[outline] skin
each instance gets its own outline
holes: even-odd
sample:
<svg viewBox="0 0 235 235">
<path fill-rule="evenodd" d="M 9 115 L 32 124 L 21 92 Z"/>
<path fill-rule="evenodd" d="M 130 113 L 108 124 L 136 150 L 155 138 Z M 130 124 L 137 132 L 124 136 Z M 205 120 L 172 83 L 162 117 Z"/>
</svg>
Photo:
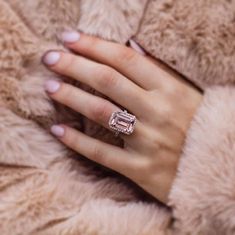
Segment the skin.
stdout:
<svg viewBox="0 0 235 235">
<path fill-rule="evenodd" d="M 102 93 L 137 117 L 137 121 L 134 131 L 131 135 L 120 134 L 126 145 L 122 148 L 108 144 L 88 136 L 64 124 L 57 125 L 52 127 L 52 133 L 57 136 L 60 141 L 77 152 L 94 161 L 118 172 L 129 178 L 149 193 L 165 204 L 168 200 L 168 195 L 177 171 L 177 167 L 188 128 L 195 112 L 200 104 L 202 97 L 201 93 L 175 75 L 166 71 L 146 57 L 127 47 L 83 34 L 80 34 L 72 40 L 65 36 L 63 41 L 65 46 L 74 52 L 72 53 L 59 51 L 46 54 L 43 59 L 48 69 L 86 84 Z M 52 81 L 48 81 L 45 86 L 49 96 L 54 100 L 63 104 L 75 110 L 88 118 L 109 129 L 108 122 L 112 113 L 121 109 L 107 100 L 88 93 L 74 86 L 60 82 L 56 89 L 51 88 Z M 58 62 L 51 60 L 53 54 L 58 56 Z"/>
</svg>

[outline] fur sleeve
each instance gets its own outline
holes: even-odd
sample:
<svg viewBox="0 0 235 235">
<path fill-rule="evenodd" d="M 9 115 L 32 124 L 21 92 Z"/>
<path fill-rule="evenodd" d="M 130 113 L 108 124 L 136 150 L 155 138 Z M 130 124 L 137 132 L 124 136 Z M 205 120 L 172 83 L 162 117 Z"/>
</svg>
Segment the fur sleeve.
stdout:
<svg viewBox="0 0 235 235">
<path fill-rule="evenodd" d="M 235 226 L 235 222 L 234 218 L 235 214 L 235 87 L 217 87 L 209 88 L 205 93 L 204 100 L 193 121 L 187 137 L 177 176 L 170 194 L 170 201 L 169 205 L 173 207 L 173 212 L 175 220 L 175 230 L 180 234 L 234 234 Z"/>
</svg>

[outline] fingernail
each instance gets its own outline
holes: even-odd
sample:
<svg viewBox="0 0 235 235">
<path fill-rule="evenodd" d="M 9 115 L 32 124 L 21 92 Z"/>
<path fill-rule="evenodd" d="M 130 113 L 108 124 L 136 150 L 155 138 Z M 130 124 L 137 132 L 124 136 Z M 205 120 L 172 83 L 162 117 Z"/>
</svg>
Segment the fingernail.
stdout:
<svg viewBox="0 0 235 235">
<path fill-rule="evenodd" d="M 59 137 L 63 137 L 65 132 L 65 129 L 62 127 L 58 125 L 53 125 L 51 128 L 51 133 L 56 136 Z"/>
<path fill-rule="evenodd" d="M 60 83 L 57 81 L 53 80 L 49 80 L 45 82 L 44 87 L 46 91 L 50 93 L 54 93 L 59 90 L 60 86 Z"/>
<path fill-rule="evenodd" d="M 75 31 L 66 31 L 67 32 L 63 32 L 61 35 L 61 38 L 63 42 L 69 43 L 73 43 L 79 40 L 80 38 L 80 33 Z"/>
<path fill-rule="evenodd" d="M 53 65 L 57 63 L 59 61 L 60 57 L 60 53 L 59 52 L 55 52 L 51 51 L 53 52 L 48 52 L 48 53 L 44 55 L 43 60 L 44 63 L 48 65 Z"/>
<path fill-rule="evenodd" d="M 132 48 L 137 52 L 142 55 L 146 55 L 145 51 L 133 40 L 131 39 L 129 39 L 129 41 L 131 48 Z"/>
</svg>

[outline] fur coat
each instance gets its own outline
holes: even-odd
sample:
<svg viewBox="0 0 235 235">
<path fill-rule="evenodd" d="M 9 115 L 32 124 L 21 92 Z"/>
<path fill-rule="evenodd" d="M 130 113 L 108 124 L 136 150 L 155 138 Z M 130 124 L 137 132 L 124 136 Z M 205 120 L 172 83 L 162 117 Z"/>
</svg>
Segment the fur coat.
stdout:
<svg viewBox="0 0 235 235">
<path fill-rule="evenodd" d="M 0 235 L 144 235 L 173 234 L 230 235 L 235 233 L 235 77 L 235 0 L 57 0 L 0 0 L 0 164 Z M 47 49 L 57 49 L 66 50 L 58 39 L 61 31 L 74 29 L 124 44 L 131 37 L 153 56 L 181 74 L 204 92 L 204 98 L 193 119 L 186 138 L 176 178 L 169 196 L 169 205 L 165 206 L 144 193 L 135 185 L 123 177 L 90 161 L 66 148 L 53 137 L 48 131 L 51 124 L 57 122 L 64 122 L 93 136 L 115 144 L 123 144 L 107 131 L 74 112 L 51 101 L 44 92 L 43 83 L 49 78 L 66 79 L 46 70 L 41 62 L 41 57 Z M 88 91 L 94 92 L 81 84 L 75 84 Z"/>
</svg>

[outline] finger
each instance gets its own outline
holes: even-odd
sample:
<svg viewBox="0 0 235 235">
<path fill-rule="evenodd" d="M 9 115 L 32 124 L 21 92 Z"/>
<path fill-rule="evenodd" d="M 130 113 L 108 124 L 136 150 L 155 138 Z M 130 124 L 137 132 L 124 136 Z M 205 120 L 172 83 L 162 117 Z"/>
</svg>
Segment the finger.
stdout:
<svg viewBox="0 0 235 235">
<path fill-rule="evenodd" d="M 126 108 L 137 115 L 142 115 L 144 111 L 139 108 L 141 107 L 145 107 L 145 91 L 141 88 L 110 67 L 96 63 L 85 58 L 68 53 L 58 52 L 48 52 L 44 58 L 44 62 L 49 65 L 50 69 L 63 75 L 71 77 L 81 82 L 86 84 L 107 96 L 117 103 Z"/>
<path fill-rule="evenodd" d="M 90 119 L 107 128 L 109 128 L 108 123 L 112 113 L 116 111 L 120 110 L 120 108 L 108 101 L 100 97 L 91 94 L 69 84 L 64 83 L 53 80 L 48 80 L 45 84 L 45 88 L 49 94 L 51 98 L 69 107 Z"/>
<path fill-rule="evenodd" d="M 110 102 L 109 101 L 91 94 L 69 84 L 52 80 L 48 80 L 45 84 L 45 89 L 49 94 L 51 98 L 69 107 L 85 116 L 89 119 L 92 120 L 108 129 L 110 129 L 109 125 L 109 121 L 112 113 L 120 110 L 120 108 Z M 136 142 L 138 138 L 142 136 L 144 127 L 140 123 L 140 121 L 138 121 L 135 126 L 135 130 L 132 134 L 127 136 L 123 134 L 120 134 L 120 137 L 131 144 Z"/>
<path fill-rule="evenodd" d="M 54 135 L 58 137 L 61 142 L 75 151 L 91 160 L 121 173 L 122 174 L 127 175 L 129 170 L 134 164 L 133 158 L 131 158 L 128 152 L 121 148 L 105 143 L 93 138 L 86 135 L 74 129 L 64 125 L 56 125 L 51 127 L 51 131 Z"/>
<path fill-rule="evenodd" d="M 165 64 L 158 60 L 152 56 L 151 55 L 147 55 L 146 53 L 141 46 L 137 44 L 134 40 L 130 39 L 129 42 L 130 47 L 140 54 L 142 55 L 151 62 L 155 64 L 156 65 L 155 69 L 156 74 L 160 75 L 161 77 L 162 78 L 166 78 L 164 79 L 165 81 L 164 86 L 167 91 L 172 90 L 173 87 L 180 83 L 183 85 L 183 84 L 190 85 L 181 75 L 174 70 Z M 171 83 L 166 83 L 167 79 L 171 79 Z M 169 84 L 170 84 L 170 86 L 166 85 Z"/>
<path fill-rule="evenodd" d="M 62 39 L 67 47 L 84 56 L 92 59 L 104 64 L 111 66 L 143 88 L 147 90 L 151 90 L 158 87 L 163 84 L 165 76 L 162 70 L 157 68 L 156 66 L 143 56 L 138 53 L 132 49 L 122 45 L 116 43 L 110 42 L 94 37 L 83 34 L 78 34 L 80 36 L 71 38 L 71 35 L 77 34 L 76 32 L 67 32 L 62 34 Z"/>
<path fill-rule="evenodd" d="M 141 55 L 146 56 L 147 54 L 146 53 L 143 49 L 143 48 L 138 45 L 134 40 L 130 39 L 128 41 L 129 46 L 133 49 L 138 53 Z"/>
</svg>

